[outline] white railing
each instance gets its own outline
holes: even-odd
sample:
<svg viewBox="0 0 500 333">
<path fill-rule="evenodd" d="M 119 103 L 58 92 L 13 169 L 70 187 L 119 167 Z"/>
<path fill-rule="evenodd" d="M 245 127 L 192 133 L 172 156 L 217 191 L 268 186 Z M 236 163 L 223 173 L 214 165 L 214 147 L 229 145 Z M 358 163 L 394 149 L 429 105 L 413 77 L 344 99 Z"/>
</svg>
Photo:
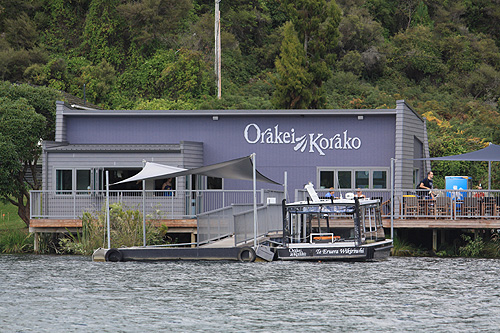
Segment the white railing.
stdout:
<svg viewBox="0 0 500 333">
<path fill-rule="evenodd" d="M 198 213 L 223 207 L 234 202 L 246 202 L 253 199 L 252 191 L 216 191 L 212 190 L 202 191 L 184 191 L 176 190 L 167 192 L 161 191 L 110 191 L 110 204 L 119 203 L 129 209 L 136 209 L 157 217 L 167 219 L 179 219 L 192 218 Z M 58 218 L 77 219 L 81 217 L 83 212 L 97 212 L 104 208 L 106 201 L 105 191 L 73 192 L 49 191 L 30 191 L 31 205 L 30 210 L 31 218 L 57 219 Z M 257 200 L 261 200 L 261 195 L 259 191 Z"/>
<path fill-rule="evenodd" d="M 270 205 L 267 205 L 257 208 L 257 232 L 254 234 L 254 228 L 253 209 L 249 209 L 235 213 L 234 216 L 234 224 L 235 246 L 250 241 L 255 237 L 261 237 L 267 235 L 272 232 L 277 232 L 281 231 L 283 226 L 282 219 L 282 206 L 278 204 L 274 204 Z"/>
<path fill-rule="evenodd" d="M 249 190 L 196 190 L 149 191 L 110 191 L 109 199 L 111 204 L 120 203 L 126 208 L 139 210 L 149 216 L 162 219 L 183 219 L 194 218 L 199 214 L 230 206 L 234 204 L 244 204 L 253 203 L 253 192 Z M 84 212 L 97 212 L 104 209 L 106 202 L 106 191 L 30 191 L 30 219 L 79 219 Z M 259 204 L 266 203 L 270 197 L 279 204 L 283 197 L 283 192 L 269 190 L 258 190 L 256 199 Z"/>
<path fill-rule="evenodd" d="M 200 190 L 196 191 L 173 190 L 166 193 L 162 191 L 110 191 L 110 204 L 121 203 L 124 208 L 138 210 L 155 219 L 179 219 L 198 218 L 198 243 L 208 242 L 234 234 L 236 244 L 247 242 L 254 237 L 253 206 L 253 191 Z M 390 190 L 363 190 L 363 194 L 372 199 L 378 198 L 382 204 L 381 210 L 383 218 L 390 218 L 394 209 L 393 219 L 420 219 L 424 218 L 449 219 L 500 218 L 500 191 L 476 190 L 435 190 L 437 197 L 433 199 L 413 189 L 408 190 L 395 190 L 393 204 Z M 30 211 L 32 219 L 80 219 L 84 212 L 95 213 L 104 209 L 106 201 L 105 191 L 82 191 L 78 192 L 48 191 L 30 191 Z M 257 191 L 258 211 L 258 228 L 256 233 L 258 237 L 282 229 L 281 202 L 284 196 L 283 192 L 266 190 Z M 306 200 L 307 192 L 303 190 L 296 190 L 296 200 Z M 324 197 L 328 190 L 318 190 L 318 196 Z M 344 197 L 348 191 L 335 191 Z"/>
<path fill-rule="evenodd" d="M 410 219 L 433 218 L 445 219 L 500 218 L 500 190 L 482 190 L 440 189 L 434 190 L 435 198 L 433 199 L 424 192 L 413 189 L 396 189 L 394 192 L 394 207 L 391 201 L 391 189 L 377 190 L 362 189 L 363 194 L 368 198 L 380 200 L 382 216 L 390 219 L 393 206 L 395 211 L 393 217 L 396 219 Z M 345 193 L 355 193 L 354 189 L 335 190 L 334 197 L 345 197 Z M 295 196 L 297 200 L 306 200 L 308 193 L 304 190 L 296 190 Z M 318 197 L 323 198 L 328 193 L 329 189 L 317 189 Z"/>
<path fill-rule="evenodd" d="M 478 190 L 445 189 L 441 190 L 433 190 L 434 198 L 427 193 L 415 190 L 407 190 L 399 191 L 395 198 L 395 212 L 398 211 L 394 218 L 402 218 L 407 219 L 414 218 L 418 219 L 423 218 L 464 219 L 500 218 L 500 191 L 496 190 Z"/>
</svg>

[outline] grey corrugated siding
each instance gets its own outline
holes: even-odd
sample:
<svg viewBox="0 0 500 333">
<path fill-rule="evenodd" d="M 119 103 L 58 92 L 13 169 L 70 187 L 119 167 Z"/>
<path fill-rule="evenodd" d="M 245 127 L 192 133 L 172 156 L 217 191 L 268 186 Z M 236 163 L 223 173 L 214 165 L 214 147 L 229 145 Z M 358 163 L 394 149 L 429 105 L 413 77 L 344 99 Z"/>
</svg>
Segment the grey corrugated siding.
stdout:
<svg viewBox="0 0 500 333">
<path fill-rule="evenodd" d="M 414 161 L 411 159 L 418 157 L 420 154 L 414 151 L 415 145 L 414 141 L 416 137 L 423 144 L 424 154 L 428 154 L 428 145 L 426 137 L 425 125 L 425 121 L 417 114 L 403 100 L 397 101 L 396 129 L 395 150 L 396 165 L 395 172 L 395 187 L 408 189 L 413 187 L 413 173 Z M 421 169 L 421 173 L 427 171 Z"/>
<path fill-rule="evenodd" d="M 54 190 L 55 183 L 54 178 L 56 169 L 78 169 L 101 168 L 114 168 L 118 167 L 129 168 L 142 168 L 144 160 L 151 162 L 185 168 L 193 168 L 203 166 L 203 144 L 196 142 L 181 142 L 180 144 L 158 145 L 140 145 L 140 147 L 136 147 L 132 145 L 104 145 L 100 146 L 90 145 L 77 145 L 73 146 L 54 142 L 45 142 L 44 144 L 46 151 L 47 161 L 47 172 L 44 176 L 44 189 L 50 190 Z M 184 188 L 184 183 L 177 183 L 178 189 Z"/>
<path fill-rule="evenodd" d="M 56 104 L 56 112 L 55 137 L 55 141 L 58 142 L 62 142 L 66 141 L 66 128 L 64 119 L 64 115 L 63 115 L 65 107 L 64 102 L 57 101 Z"/>
<path fill-rule="evenodd" d="M 181 151 L 183 152 L 183 167 L 189 169 L 204 166 L 203 149 L 203 143 L 199 142 L 185 141 L 180 142 Z"/>
</svg>

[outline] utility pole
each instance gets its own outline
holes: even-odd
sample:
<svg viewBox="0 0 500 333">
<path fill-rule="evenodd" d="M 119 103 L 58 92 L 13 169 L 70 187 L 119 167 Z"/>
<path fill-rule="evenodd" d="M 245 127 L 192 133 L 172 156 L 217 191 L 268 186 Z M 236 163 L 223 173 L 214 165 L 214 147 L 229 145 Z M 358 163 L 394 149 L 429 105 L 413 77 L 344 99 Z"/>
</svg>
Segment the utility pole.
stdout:
<svg viewBox="0 0 500 333">
<path fill-rule="evenodd" d="M 214 59 L 217 90 L 217 95 L 218 99 L 221 99 L 221 54 L 220 31 L 220 13 L 219 6 L 220 0 L 215 0 L 215 59 Z"/>
</svg>

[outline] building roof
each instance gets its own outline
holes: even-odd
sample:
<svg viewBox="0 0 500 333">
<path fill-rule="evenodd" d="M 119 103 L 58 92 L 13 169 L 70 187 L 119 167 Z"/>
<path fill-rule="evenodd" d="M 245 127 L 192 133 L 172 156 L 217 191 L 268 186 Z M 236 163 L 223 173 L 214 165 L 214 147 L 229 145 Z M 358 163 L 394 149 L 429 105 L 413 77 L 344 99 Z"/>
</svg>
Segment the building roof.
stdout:
<svg viewBox="0 0 500 333">
<path fill-rule="evenodd" d="M 270 116 L 297 115 L 295 116 L 322 115 L 358 115 L 360 116 L 369 114 L 372 115 L 392 115 L 396 114 L 396 109 L 298 109 L 288 110 L 290 109 L 274 110 L 104 110 L 82 109 L 74 108 L 65 103 L 64 115 L 67 116 L 141 116 L 209 116 L 213 117 L 220 116 L 247 116 L 251 115 Z"/>
<path fill-rule="evenodd" d="M 180 144 L 136 144 L 138 145 L 130 144 L 122 144 L 124 145 L 116 144 L 77 144 L 73 145 L 69 144 L 64 144 L 51 147 L 46 147 L 46 150 L 51 151 L 67 151 L 90 152 L 114 152 L 118 151 L 133 152 L 157 151 L 164 152 L 180 152 Z"/>
</svg>

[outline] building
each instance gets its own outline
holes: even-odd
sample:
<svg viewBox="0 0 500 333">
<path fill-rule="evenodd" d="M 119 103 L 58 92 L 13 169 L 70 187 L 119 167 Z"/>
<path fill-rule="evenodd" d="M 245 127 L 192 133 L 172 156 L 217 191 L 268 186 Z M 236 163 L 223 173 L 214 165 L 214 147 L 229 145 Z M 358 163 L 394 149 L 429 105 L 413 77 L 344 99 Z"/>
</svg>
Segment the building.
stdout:
<svg viewBox="0 0 500 333">
<path fill-rule="evenodd" d="M 425 120 L 401 99 L 395 109 L 355 110 L 206 110 L 175 111 L 161 110 L 93 110 L 73 108 L 62 102 L 57 102 L 55 142 L 43 142 L 43 189 L 61 191 L 104 190 L 104 171 L 110 171 L 110 184 L 136 174 L 146 161 L 186 168 L 200 167 L 256 153 L 256 165 L 260 172 L 277 182 L 283 182 L 286 174 L 288 189 L 301 189 L 307 182 L 312 182 L 316 188 L 363 189 L 390 189 L 391 159 L 396 159 L 394 174 L 395 186 L 399 188 L 413 188 L 417 180 L 423 177 L 429 166 L 413 158 L 429 157 Z M 191 179 L 175 179 L 173 189 L 251 189 L 249 182 L 191 177 Z M 162 180 L 146 182 L 146 190 L 161 190 Z M 123 190 L 138 190 L 142 184 L 128 184 L 113 188 Z M 259 184 L 267 189 L 274 185 Z"/>
</svg>

